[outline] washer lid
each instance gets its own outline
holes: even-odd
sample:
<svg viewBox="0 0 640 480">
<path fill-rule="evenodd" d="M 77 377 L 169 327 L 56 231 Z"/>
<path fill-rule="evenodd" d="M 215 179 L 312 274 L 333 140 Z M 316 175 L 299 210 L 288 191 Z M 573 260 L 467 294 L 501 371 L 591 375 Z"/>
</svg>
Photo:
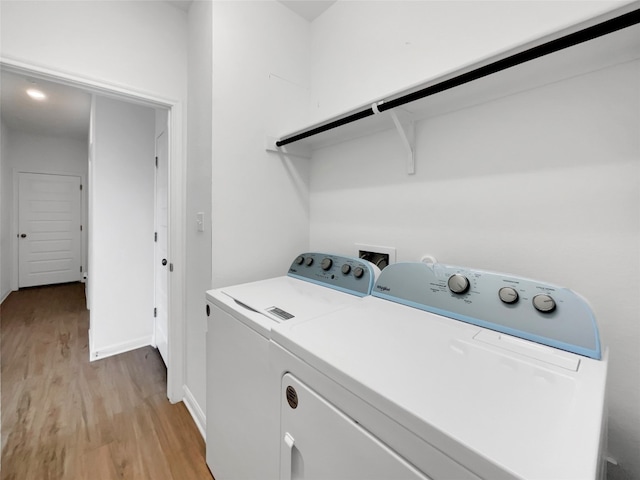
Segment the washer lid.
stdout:
<svg viewBox="0 0 640 480">
<path fill-rule="evenodd" d="M 325 314 L 358 302 L 359 298 L 369 295 L 380 270 L 369 262 L 356 258 L 317 252 L 307 252 L 299 255 L 292 261 L 286 276 L 221 288 L 207 292 L 207 299 L 230 313 L 242 313 L 238 318 L 267 338 L 273 324 L 294 319 L 308 319 Z"/>
<path fill-rule="evenodd" d="M 427 442 L 483 478 L 595 478 L 598 464 L 607 363 L 512 337 L 518 343 L 506 342 L 504 347 L 491 335 L 503 335 L 473 325 L 374 297 L 366 297 L 357 307 L 342 309 L 318 319 L 279 325 L 272 330 L 273 340 Z M 564 360 L 554 361 L 559 354 Z"/>
<path fill-rule="evenodd" d="M 270 279 L 227 287 L 207 292 L 208 300 L 227 310 L 242 314 L 237 316 L 245 323 L 267 337 L 273 325 L 293 319 L 311 319 L 346 307 L 360 302 L 362 298 L 287 276 Z"/>
</svg>

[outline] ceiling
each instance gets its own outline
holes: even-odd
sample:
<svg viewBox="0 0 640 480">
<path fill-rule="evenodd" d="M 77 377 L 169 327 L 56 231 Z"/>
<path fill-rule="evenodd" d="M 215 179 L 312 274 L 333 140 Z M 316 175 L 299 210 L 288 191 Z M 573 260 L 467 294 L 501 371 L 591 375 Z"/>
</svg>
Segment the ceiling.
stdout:
<svg viewBox="0 0 640 480">
<path fill-rule="evenodd" d="M 187 11 L 188 11 L 190 7 L 193 2 L 193 0 L 167 0 L 167 2 L 186 12 Z"/>
<path fill-rule="evenodd" d="M 277 0 L 282 4 L 305 19 L 310 22 L 314 20 L 336 2 L 336 0 Z M 167 0 L 167 2 L 184 11 L 188 11 L 194 0 Z"/>
<path fill-rule="evenodd" d="M 78 88 L 46 81 L 20 74 L 13 73 L 3 70 L 0 74 L 0 116 L 3 122 L 9 129 L 43 135 L 60 136 L 82 140 L 88 140 L 91 97 L 89 93 Z M 34 100 L 25 93 L 28 88 L 35 88 L 42 91 L 48 97 L 41 101 Z"/>
<path fill-rule="evenodd" d="M 91 97 L 90 93 L 79 88 L 43 80 L 25 75 L 2 70 L 0 74 L 0 116 L 3 122 L 9 129 L 43 135 L 60 136 L 82 140 L 88 140 Z M 282 4 L 302 17 L 311 22 L 334 4 L 336 0 L 277 0 Z M 36 87 L 47 95 L 46 101 L 35 101 L 26 94 L 26 89 Z M 193 0 L 171 0 L 169 3 L 187 12 Z"/>
<path fill-rule="evenodd" d="M 282 4 L 310 22 L 314 20 L 336 2 L 336 0 L 277 0 Z"/>
<path fill-rule="evenodd" d="M 314 20 L 336 2 L 336 0 L 277 0 L 282 4 L 305 19 L 310 22 Z M 188 11 L 194 0 L 167 0 L 167 2 L 184 11 Z"/>
</svg>

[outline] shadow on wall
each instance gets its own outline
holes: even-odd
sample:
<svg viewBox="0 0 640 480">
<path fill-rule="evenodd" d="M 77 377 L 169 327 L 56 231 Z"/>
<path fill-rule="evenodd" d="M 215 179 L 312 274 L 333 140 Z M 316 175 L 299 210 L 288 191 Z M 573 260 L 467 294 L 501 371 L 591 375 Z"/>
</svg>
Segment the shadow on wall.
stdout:
<svg viewBox="0 0 640 480">
<path fill-rule="evenodd" d="M 608 463 L 607 464 L 606 480 L 633 480 L 630 474 L 626 472 L 623 468 L 616 464 Z"/>
</svg>

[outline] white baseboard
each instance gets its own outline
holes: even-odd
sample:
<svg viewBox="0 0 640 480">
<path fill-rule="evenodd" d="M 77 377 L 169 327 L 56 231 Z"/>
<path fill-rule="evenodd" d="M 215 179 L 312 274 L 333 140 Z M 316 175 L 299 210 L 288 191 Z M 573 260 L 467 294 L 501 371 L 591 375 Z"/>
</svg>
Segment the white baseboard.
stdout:
<svg viewBox="0 0 640 480">
<path fill-rule="evenodd" d="M 184 396 L 183 401 L 194 421 L 203 438 L 206 443 L 206 417 L 195 398 L 188 387 L 185 385 L 183 385 Z"/>
<path fill-rule="evenodd" d="M 3 294 L 1 300 L 0 299 L 0 304 L 2 304 L 12 292 L 12 290 L 10 289 L 5 293 Z"/>
<path fill-rule="evenodd" d="M 152 339 L 154 343 L 153 345 L 157 348 L 166 364 L 165 359 L 168 359 L 168 342 L 167 338 L 166 333 L 159 328 L 154 328 L 154 339 Z"/>
<path fill-rule="evenodd" d="M 94 349 L 93 343 L 92 332 L 91 328 L 89 328 L 88 331 L 89 359 L 90 363 L 92 361 L 92 357 L 91 353 Z"/>
<path fill-rule="evenodd" d="M 143 347 L 151 345 L 152 339 L 151 335 L 142 337 L 118 344 L 102 347 L 95 350 L 92 340 L 91 329 L 90 331 L 90 361 L 98 360 L 137 349 Z"/>
</svg>

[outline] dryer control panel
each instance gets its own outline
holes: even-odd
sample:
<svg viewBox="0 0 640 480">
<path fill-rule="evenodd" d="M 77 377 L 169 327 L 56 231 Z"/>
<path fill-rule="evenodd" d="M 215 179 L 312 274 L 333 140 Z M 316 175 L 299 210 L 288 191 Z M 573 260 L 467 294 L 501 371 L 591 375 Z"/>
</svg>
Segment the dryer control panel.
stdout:
<svg viewBox="0 0 640 480">
<path fill-rule="evenodd" d="M 389 266 L 382 272 L 375 285 L 372 295 L 433 313 L 560 349 L 597 359 L 602 358 L 598 329 L 592 310 L 584 299 L 569 289 L 533 280 L 510 275 L 442 264 L 398 263 Z"/>
<path fill-rule="evenodd" d="M 381 271 L 374 265 L 367 261 L 357 258 L 314 252 L 302 253 L 294 259 L 288 271 L 288 276 L 314 283 L 358 296 L 365 296 L 370 295 L 375 282 Z"/>
</svg>

